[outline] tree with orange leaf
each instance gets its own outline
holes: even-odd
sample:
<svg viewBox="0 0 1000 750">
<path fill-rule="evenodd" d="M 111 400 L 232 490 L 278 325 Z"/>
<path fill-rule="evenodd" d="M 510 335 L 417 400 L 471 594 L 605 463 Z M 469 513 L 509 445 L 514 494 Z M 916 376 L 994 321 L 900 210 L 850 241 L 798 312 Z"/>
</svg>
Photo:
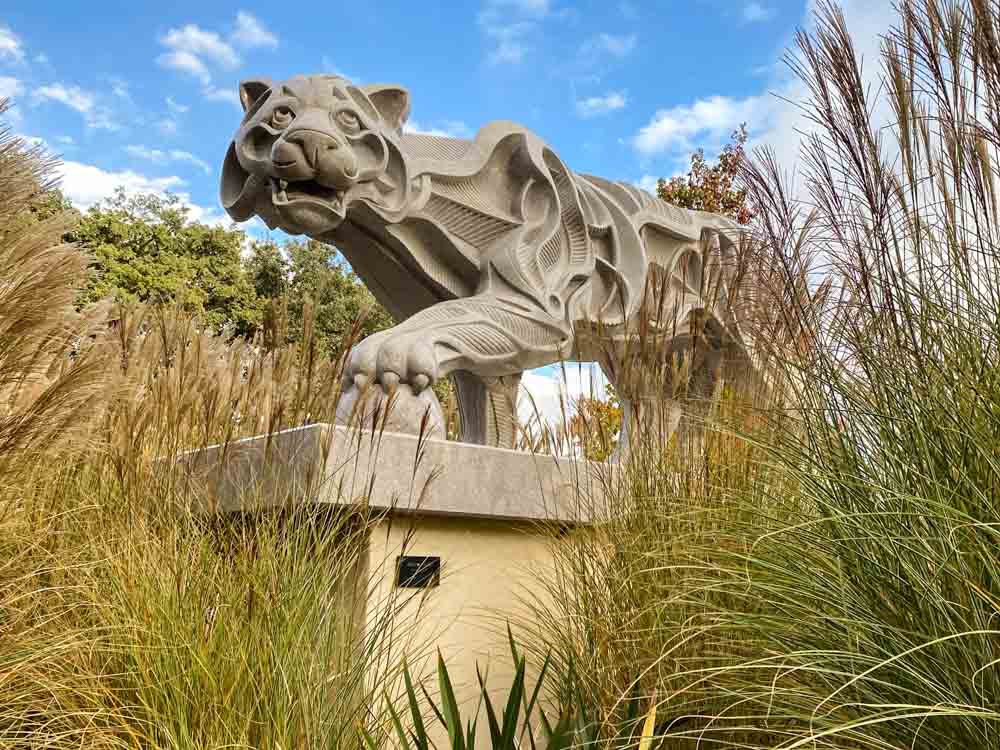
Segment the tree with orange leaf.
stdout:
<svg viewBox="0 0 1000 750">
<path fill-rule="evenodd" d="M 721 214 L 732 218 L 741 224 L 748 224 L 754 216 L 753 209 L 748 205 L 746 190 L 735 187 L 738 173 L 746 158 L 745 146 L 748 136 L 746 125 L 742 124 L 731 136 L 731 142 L 724 147 L 715 164 L 708 164 L 703 149 L 699 149 L 691 155 L 691 168 L 687 175 L 658 180 L 656 192 L 659 198 L 678 207 Z"/>
</svg>

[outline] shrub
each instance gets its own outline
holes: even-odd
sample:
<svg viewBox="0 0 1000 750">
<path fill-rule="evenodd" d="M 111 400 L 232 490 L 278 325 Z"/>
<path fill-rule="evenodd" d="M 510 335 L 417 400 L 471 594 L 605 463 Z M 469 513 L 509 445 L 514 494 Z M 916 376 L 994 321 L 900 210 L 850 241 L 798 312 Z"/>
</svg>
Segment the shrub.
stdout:
<svg viewBox="0 0 1000 750">
<path fill-rule="evenodd" d="M 579 664 L 611 735 L 628 729 L 619 712 L 631 690 L 658 696 L 659 736 L 664 746 L 901 748 L 998 747 L 996 656 L 998 603 L 997 528 L 998 363 L 1000 292 L 997 149 L 1000 144 L 1000 6 L 988 0 L 908 0 L 900 4 L 900 24 L 884 37 L 881 76 L 869 89 L 843 17 L 831 4 L 821 5 L 814 34 L 800 34 L 792 65 L 811 93 L 804 107 L 813 132 L 805 141 L 798 193 L 770 153 L 758 151 L 742 173 L 743 186 L 755 211 L 754 240 L 764 252 L 753 274 L 773 330 L 786 331 L 785 345 L 758 351 L 783 385 L 781 401 L 754 400 L 751 424 L 740 424 L 725 401 L 715 407 L 703 445 L 686 457 L 646 436 L 639 459 L 605 480 L 611 495 L 605 522 L 565 544 L 548 600 L 537 603 L 547 644 Z"/>
<path fill-rule="evenodd" d="M 355 746 L 359 718 L 379 719 L 367 692 L 392 688 L 395 671 L 379 619 L 393 616 L 393 602 L 368 604 L 366 631 L 362 631 L 358 604 L 370 594 L 365 541 L 369 520 L 362 511 L 321 512 L 305 508 L 249 518 L 207 519 L 194 513 L 200 491 L 167 469 L 181 453 L 313 422 L 330 420 L 338 397 L 340 357 L 321 356 L 306 309 L 301 340 L 287 346 L 282 332 L 266 331 L 254 342 L 213 336 L 214 327 L 178 308 L 104 304 L 75 309 L 86 280 L 87 257 L 61 240 L 75 216 L 52 206 L 51 160 L 0 129 L 0 482 L 0 747 L 120 747 L 145 748 L 271 747 L 300 748 Z"/>
</svg>

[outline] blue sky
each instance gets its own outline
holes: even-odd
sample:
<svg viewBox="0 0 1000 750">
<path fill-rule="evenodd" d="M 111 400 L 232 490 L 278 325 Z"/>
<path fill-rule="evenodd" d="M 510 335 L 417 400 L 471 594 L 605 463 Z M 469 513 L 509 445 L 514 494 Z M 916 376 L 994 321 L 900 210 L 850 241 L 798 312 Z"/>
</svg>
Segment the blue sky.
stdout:
<svg viewBox="0 0 1000 750">
<path fill-rule="evenodd" d="M 300 72 L 336 71 L 362 82 L 400 82 L 412 90 L 412 128 L 469 136 L 490 119 L 521 121 L 547 139 L 573 168 L 636 182 L 681 171 L 693 146 L 716 148 L 741 118 L 758 131 L 767 126 L 767 112 L 754 97 L 767 96 L 780 53 L 808 12 L 802 0 L 689 0 L 565 3 L 558 0 L 476 0 L 472 2 L 258 2 L 92 2 L 85 11 L 67 0 L 7 0 L 0 15 L 0 93 L 13 94 L 19 104 L 15 124 L 19 132 L 41 138 L 67 161 L 66 190 L 79 205 L 91 204 L 116 179 L 131 188 L 169 189 L 186 195 L 205 217 L 217 216 L 216 175 L 237 120 L 236 82 L 259 74 L 277 79 Z"/>
<path fill-rule="evenodd" d="M 76 205 L 86 209 L 121 185 L 130 191 L 175 192 L 190 206 L 193 219 L 224 222 L 217 196 L 218 170 L 240 116 L 235 87 L 240 79 L 257 76 L 279 78 L 302 72 L 337 72 L 362 83 L 391 82 L 407 85 L 413 98 L 409 128 L 468 137 L 489 120 L 511 118 L 543 135 L 573 169 L 651 186 L 657 177 L 682 173 L 694 147 L 716 152 L 737 125 L 747 122 L 753 144 L 771 144 L 791 166 L 801 125 L 793 103 L 802 96 L 801 86 L 790 80 L 780 60 L 797 27 L 809 25 L 813 0 L 476 0 L 420 3 L 399 1 L 193 2 L 73 2 L 66 0 L 5 0 L 0 15 L 0 96 L 13 96 L 17 106 L 10 116 L 16 132 L 40 140 L 63 157 L 63 190 Z M 870 60 L 877 52 L 877 36 L 893 22 L 889 0 L 845 0 L 845 13 L 859 48 Z"/>
</svg>

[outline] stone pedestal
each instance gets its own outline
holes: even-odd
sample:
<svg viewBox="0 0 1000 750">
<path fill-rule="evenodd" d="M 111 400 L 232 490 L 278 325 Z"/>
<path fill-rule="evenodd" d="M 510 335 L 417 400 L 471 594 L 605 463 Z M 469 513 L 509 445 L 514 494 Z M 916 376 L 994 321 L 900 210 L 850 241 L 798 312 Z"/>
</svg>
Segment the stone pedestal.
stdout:
<svg viewBox="0 0 1000 750">
<path fill-rule="evenodd" d="M 182 461 L 186 473 L 208 489 L 208 512 L 250 511 L 299 503 L 318 503 L 351 507 L 361 503 L 374 514 L 368 541 L 366 622 L 384 628 L 383 607 L 397 607 L 392 628 L 400 647 L 410 647 L 424 655 L 413 667 L 431 677 L 428 687 L 437 686 L 432 672 L 437 648 L 445 655 L 463 710 L 473 713 L 480 697 L 475 664 L 489 665 L 488 684 L 495 705 L 503 705 L 513 675 L 505 626 L 508 620 L 515 625 L 525 613 L 522 602 L 540 594 L 539 577 L 552 562 L 552 546 L 566 528 L 590 521 L 598 491 L 590 464 L 509 450 L 386 432 L 381 433 L 326 425 L 314 425 L 191 454 Z M 432 556 L 441 559 L 439 585 L 418 589 L 398 588 L 395 568 L 400 555 Z"/>
</svg>

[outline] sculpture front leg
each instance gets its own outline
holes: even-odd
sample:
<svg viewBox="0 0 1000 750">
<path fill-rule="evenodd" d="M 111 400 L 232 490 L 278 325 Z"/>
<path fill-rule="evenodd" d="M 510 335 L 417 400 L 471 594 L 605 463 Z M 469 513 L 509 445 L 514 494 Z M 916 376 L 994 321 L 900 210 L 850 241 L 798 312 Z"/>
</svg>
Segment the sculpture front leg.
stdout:
<svg viewBox="0 0 1000 750">
<path fill-rule="evenodd" d="M 466 371 L 484 377 L 511 375 L 560 360 L 569 354 L 572 344 L 572 336 L 568 324 L 533 311 L 520 304 L 490 295 L 482 295 L 466 299 L 441 302 L 418 313 L 397 326 L 374 335 L 358 344 L 352 352 L 346 368 L 346 377 L 359 388 L 374 382 L 391 391 L 402 382 L 418 393 L 440 378 L 456 371 Z"/>
</svg>

